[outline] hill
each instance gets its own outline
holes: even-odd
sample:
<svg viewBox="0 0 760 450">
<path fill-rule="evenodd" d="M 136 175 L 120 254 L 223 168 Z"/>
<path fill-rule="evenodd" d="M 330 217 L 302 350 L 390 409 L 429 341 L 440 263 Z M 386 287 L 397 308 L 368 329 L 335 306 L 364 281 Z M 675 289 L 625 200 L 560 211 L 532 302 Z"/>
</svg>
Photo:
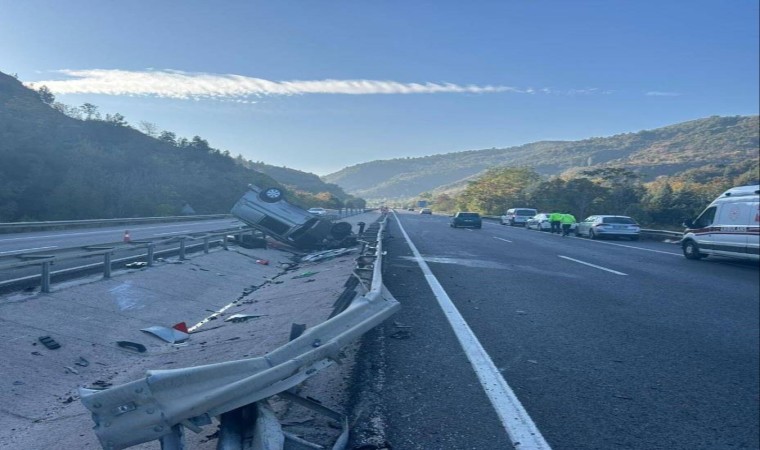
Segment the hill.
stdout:
<svg viewBox="0 0 760 450">
<path fill-rule="evenodd" d="M 474 178 L 489 168 L 502 166 L 529 167 L 544 176 L 575 175 L 578 171 L 610 167 L 621 167 L 638 173 L 645 182 L 661 175 L 674 176 L 690 170 L 711 166 L 720 167 L 745 164 L 749 160 L 757 161 L 760 139 L 758 116 L 743 116 L 723 117 L 713 116 L 656 129 L 605 137 L 598 137 L 577 141 L 543 141 L 509 148 L 466 151 L 415 158 L 403 158 L 368 162 L 349 167 L 323 177 L 325 181 L 339 185 L 350 193 L 361 196 L 369 200 L 408 199 L 424 192 L 462 189 L 466 180 Z"/>
<path fill-rule="evenodd" d="M 323 183 L 316 175 L 299 172 L 297 177 L 285 170 L 270 170 L 268 166 L 230 157 L 228 152 L 212 148 L 203 138 L 179 139 L 171 132 L 149 135 L 133 129 L 119 113 L 101 119 L 94 105 L 86 104 L 79 108 L 58 104 L 50 93 L 29 89 L 13 77 L 0 73 L 0 222 L 178 215 L 186 202 L 199 214 L 227 213 L 249 183 L 265 186 L 287 186 L 288 199 L 305 207 L 337 204 L 345 200 L 357 201 L 336 186 Z"/>
</svg>

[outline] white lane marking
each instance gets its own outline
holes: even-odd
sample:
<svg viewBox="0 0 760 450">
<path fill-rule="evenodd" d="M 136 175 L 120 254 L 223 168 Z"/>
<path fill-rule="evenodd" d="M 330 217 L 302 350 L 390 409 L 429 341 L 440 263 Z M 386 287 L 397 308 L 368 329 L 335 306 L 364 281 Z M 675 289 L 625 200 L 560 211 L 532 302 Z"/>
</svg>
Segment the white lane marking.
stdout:
<svg viewBox="0 0 760 450">
<path fill-rule="evenodd" d="M 496 239 L 504 241 L 510 243 L 514 242 L 506 239 L 504 239 L 499 237 L 493 236 L 494 239 Z"/>
<path fill-rule="evenodd" d="M 560 255 L 558 255 L 558 257 L 585 265 L 616 274 L 626 276 L 627 274 L 610 269 L 606 268 L 586 262 L 582 261 L 572 258 Z"/>
<path fill-rule="evenodd" d="M 426 263 L 397 218 L 397 223 L 426 279 L 471 364 L 509 437 L 514 445 L 519 445 L 520 450 L 551 450 L 549 446 L 535 424 L 474 334 Z"/>
<path fill-rule="evenodd" d="M 683 254 L 679 253 L 668 252 L 650 249 L 644 248 L 628 245 L 619 244 L 610 242 L 606 242 L 595 240 L 590 242 L 602 244 L 617 246 L 651 252 L 680 256 Z"/>
<path fill-rule="evenodd" d="M 47 246 L 45 247 L 41 247 L 24 249 L 9 251 L 0 252 L 0 254 L 22 253 L 31 251 L 48 249 L 57 248 L 57 246 Z"/>
</svg>

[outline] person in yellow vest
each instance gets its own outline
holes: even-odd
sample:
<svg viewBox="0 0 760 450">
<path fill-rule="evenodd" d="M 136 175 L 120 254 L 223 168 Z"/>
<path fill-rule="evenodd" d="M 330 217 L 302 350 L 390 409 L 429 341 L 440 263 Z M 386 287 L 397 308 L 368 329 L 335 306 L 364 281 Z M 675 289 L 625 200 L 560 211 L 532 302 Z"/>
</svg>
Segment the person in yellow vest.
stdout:
<svg viewBox="0 0 760 450">
<path fill-rule="evenodd" d="M 562 237 L 567 236 L 570 232 L 572 225 L 576 223 L 575 217 L 571 214 L 567 213 L 561 215 L 560 219 L 562 228 Z"/>
<path fill-rule="evenodd" d="M 557 211 L 550 213 L 549 218 L 551 229 L 550 228 L 551 233 L 555 233 L 560 234 L 561 220 L 562 214 Z"/>
</svg>

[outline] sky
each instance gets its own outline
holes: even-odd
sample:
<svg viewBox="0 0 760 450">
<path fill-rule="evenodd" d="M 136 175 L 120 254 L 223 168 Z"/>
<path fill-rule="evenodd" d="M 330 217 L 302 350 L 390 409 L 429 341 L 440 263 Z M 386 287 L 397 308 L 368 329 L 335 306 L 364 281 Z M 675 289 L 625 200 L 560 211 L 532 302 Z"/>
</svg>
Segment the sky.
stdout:
<svg viewBox="0 0 760 450">
<path fill-rule="evenodd" d="M 136 129 L 142 121 L 189 139 L 198 135 L 214 147 L 248 159 L 324 175 L 361 162 L 520 145 L 543 140 L 576 140 L 650 129 L 714 115 L 757 115 L 759 108 L 759 2 L 755 0 L 566 0 L 376 1 L 132 0 L 0 0 L 0 70 L 35 88 L 45 84 L 65 105 L 95 104 L 103 115 L 119 113 Z"/>
</svg>

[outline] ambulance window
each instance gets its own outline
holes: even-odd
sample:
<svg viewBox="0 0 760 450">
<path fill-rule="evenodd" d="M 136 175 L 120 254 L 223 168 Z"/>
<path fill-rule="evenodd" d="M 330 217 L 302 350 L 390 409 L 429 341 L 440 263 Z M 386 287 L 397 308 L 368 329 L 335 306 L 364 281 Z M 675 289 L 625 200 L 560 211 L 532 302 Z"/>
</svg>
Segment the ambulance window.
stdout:
<svg viewBox="0 0 760 450">
<path fill-rule="evenodd" d="M 716 207 L 713 206 L 705 210 L 694 222 L 694 228 L 704 228 L 710 226 L 713 222 L 715 215 L 716 211 Z"/>
</svg>

